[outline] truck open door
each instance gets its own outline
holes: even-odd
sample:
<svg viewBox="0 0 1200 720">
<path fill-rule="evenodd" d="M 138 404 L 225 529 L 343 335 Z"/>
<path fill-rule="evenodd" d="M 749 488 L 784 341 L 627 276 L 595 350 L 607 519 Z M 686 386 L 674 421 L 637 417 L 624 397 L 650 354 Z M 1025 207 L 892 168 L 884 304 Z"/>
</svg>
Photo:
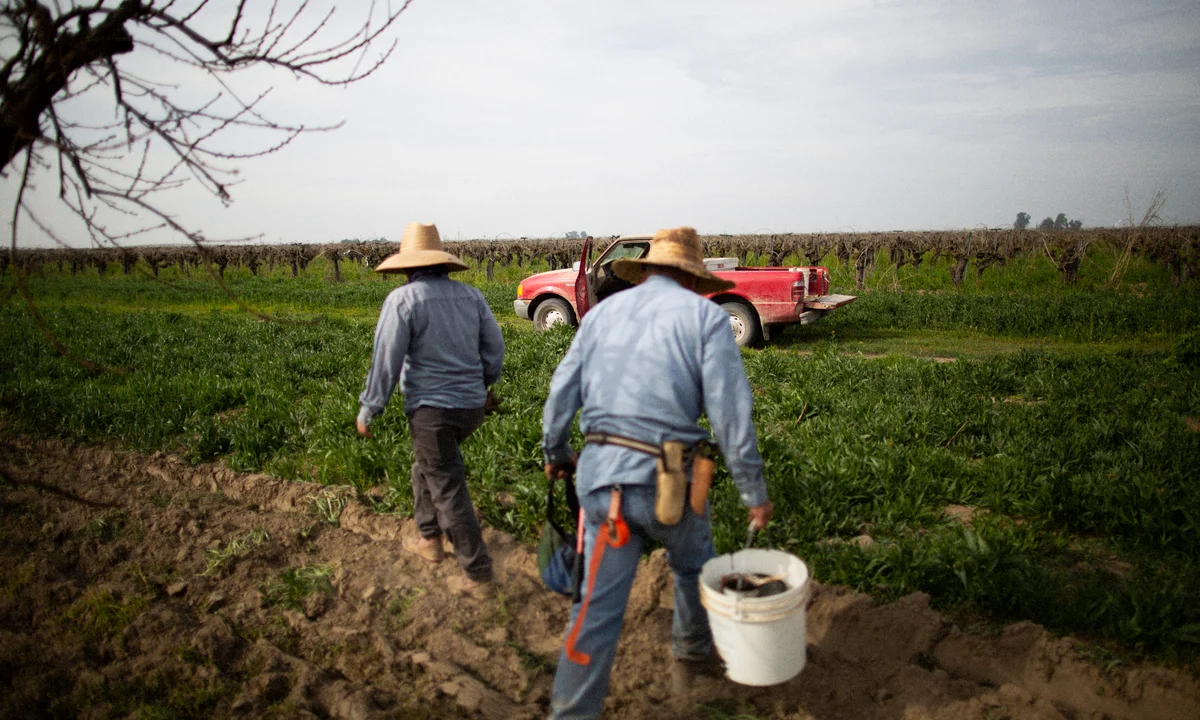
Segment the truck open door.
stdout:
<svg viewBox="0 0 1200 720">
<path fill-rule="evenodd" d="M 581 321 L 586 312 L 591 308 L 592 302 L 589 292 L 589 279 L 588 275 L 591 245 L 592 237 L 585 238 L 580 260 L 574 289 L 577 319 Z"/>
<path fill-rule="evenodd" d="M 606 297 L 631 287 L 632 284 L 616 276 L 612 269 L 612 263 L 619 258 L 640 259 L 648 253 L 650 236 L 624 236 L 613 241 L 599 256 L 595 263 L 590 263 L 590 252 L 592 248 L 592 237 L 586 238 L 581 256 L 574 289 L 575 295 L 577 319 L 581 320 L 585 313 Z"/>
</svg>

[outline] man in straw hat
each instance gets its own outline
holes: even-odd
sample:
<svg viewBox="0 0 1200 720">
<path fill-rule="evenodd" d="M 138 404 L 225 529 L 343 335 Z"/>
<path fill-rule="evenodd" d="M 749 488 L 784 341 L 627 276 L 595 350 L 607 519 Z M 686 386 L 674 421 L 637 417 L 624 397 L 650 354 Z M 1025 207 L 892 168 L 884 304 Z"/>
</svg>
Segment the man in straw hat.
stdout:
<svg viewBox="0 0 1200 720">
<path fill-rule="evenodd" d="M 715 670 L 711 631 L 698 593 L 701 566 L 715 555 L 708 506 L 703 496 L 682 505 L 668 503 L 671 477 L 686 478 L 694 448 L 709 436 L 697 423 L 705 413 L 753 525 L 763 528 L 772 516 L 752 416 L 752 393 L 724 310 L 701 295 L 731 288 L 733 284 L 710 273 L 703 263 L 699 238 L 691 227 L 658 231 L 644 260 L 615 260 L 613 272 L 637 286 L 608 298 L 585 316 L 571 346 L 554 373 L 543 417 L 543 442 L 547 479 L 571 476 L 577 463 L 567 440 L 576 411 L 587 442 L 578 457 L 577 489 L 584 518 L 585 570 L 580 601 L 574 605 L 553 687 L 552 716 L 558 718 L 596 717 L 602 710 L 627 600 L 645 542 L 653 538 L 665 545 L 674 578 L 673 679 L 689 681 L 695 672 Z M 674 443 L 684 468 L 671 470 L 668 450 Z"/>
<path fill-rule="evenodd" d="M 448 278 L 449 273 L 468 269 L 459 258 L 443 250 L 436 225 L 411 223 L 405 229 L 399 252 L 380 262 L 375 271 L 406 273 L 408 282 L 390 293 L 384 302 L 377 325 L 371 367 L 361 397 L 356 429 L 365 437 L 372 437 L 368 427 L 389 401 L 399 380 L 415 454 L 410 476 L 414 497 L 414 516 L 421 538 L 404 542 L 405 549 L 435 564 L 444 558 L 443 536 L 448 537 L 465 575 L 450 581 L 457 591 L 482 598 L 490 594 L 493 568 L 465 482 L 465 467 L 459 445 L 482 424 L 490 392 L 488 388 L 500 378 L 504 348 L 501 331 L 480 290 Z"/>
</svg>

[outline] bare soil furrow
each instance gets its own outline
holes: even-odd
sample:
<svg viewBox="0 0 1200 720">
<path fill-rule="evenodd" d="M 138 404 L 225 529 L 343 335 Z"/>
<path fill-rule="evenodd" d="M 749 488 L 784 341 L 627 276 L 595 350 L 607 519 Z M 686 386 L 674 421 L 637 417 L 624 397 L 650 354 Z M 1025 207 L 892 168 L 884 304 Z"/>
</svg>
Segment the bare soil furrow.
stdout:
<svg viewBox="0 0 1200 720">
<path fill-rule="evenodd" d="M 459 571 L 452 559 L 434 566 L 401 550 L 401 539 L 415 532 L 409 519 L 375 514 L 349 490 L 235 472 L 219 464 L 192 466 L 177 458 L 9 437 L 0 448 L 0 717 L 269 717 L 370 718 L 442 717 L 529 718 L 545 715 L 568 602 L 540 586 L 533 549 L 489 528 L 485 536 L 498 565 L 499 593 L 485 601 L 452 595 L 445 581 Z M 988 635 L 970 634 L 948 623 L 920 593 L 883 606 L 843 588 L 816 586 L 808 612 L 808 666 L 796 680 L 771 688 L 745 688 L 722 679 L 698 678 L 688 693 L 672 684 L 667 646 L 672 586 L 663 555 L 646 559 L 633 591 L 612 682 L 608 715 L 619 718 L 749 715 L 766 718 L 1191 718 L 1200 716 L 1200 684 L 1187 672 L 1151 666 L 1102 669 L 1085 660 L 1072 640 L 1054 638 L 1034 624 L 1020 623 Z"/>
</svg>

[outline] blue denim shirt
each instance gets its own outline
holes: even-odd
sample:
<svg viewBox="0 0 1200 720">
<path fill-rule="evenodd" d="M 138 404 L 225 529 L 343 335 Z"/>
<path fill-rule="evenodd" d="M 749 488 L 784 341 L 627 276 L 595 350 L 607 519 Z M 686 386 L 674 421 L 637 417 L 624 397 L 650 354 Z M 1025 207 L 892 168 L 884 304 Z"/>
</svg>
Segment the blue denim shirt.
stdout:
<svg viewBox="0 0 1200 720">
<path fill-rule="evenodd" d="M 609 297 L 586 315 L 572 344 L 555 371 L 543 415 L 543 447 L 547 463 L 562 462 L 571 452 L 568 442 L 572 419 L 579 410 L 582 432 L 604 432 L 657 444 L 669 439 L 693 444 L 709 436 L 697 423 L 702 413 L 707 415 L 715 438 L 745 506 L 752 507 L 766 503 L 767 493 L 752 415 L 753 396 L 724 309 L 664 276 L 652 275 L 639 285 Z M 578 459 L 577 488 L 581 495 L 611 484 L 654 485 L 657 460 L 651 455 L 613 445 L 586 445 Z"/>
<path fill-rule="evenodd" d="M 488 387 L 501 377 L 504 342 L 498 325 L 481 292 L 474 287 L 452 280 L 444 274 L 416 272 L 408 282 L 390 293 L 384 302 L 376 329 L 372 362 L 360 400 L 359 420 L 368 425 L 389 401 L 398 381 L 405 398 L 405 413 L 425 406 L 449 409 L 483 408 Z"/>
</svg>

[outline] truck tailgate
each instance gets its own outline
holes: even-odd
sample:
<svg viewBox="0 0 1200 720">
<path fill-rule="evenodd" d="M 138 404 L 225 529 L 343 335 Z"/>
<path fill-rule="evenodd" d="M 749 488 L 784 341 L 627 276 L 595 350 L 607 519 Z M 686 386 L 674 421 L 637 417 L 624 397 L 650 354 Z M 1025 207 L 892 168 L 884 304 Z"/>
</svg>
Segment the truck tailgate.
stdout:
<svg viewBox="0 0 1200 720">
<path fill-rule="evenodd" d="M 855 300 L 856 296 L 837 294 L 833 294 L 818 297 L 814 300 L 807 300 L 803 302 L 805 309 L 816 310 L 833 310 L 846 305 Z"/>
</svg>

